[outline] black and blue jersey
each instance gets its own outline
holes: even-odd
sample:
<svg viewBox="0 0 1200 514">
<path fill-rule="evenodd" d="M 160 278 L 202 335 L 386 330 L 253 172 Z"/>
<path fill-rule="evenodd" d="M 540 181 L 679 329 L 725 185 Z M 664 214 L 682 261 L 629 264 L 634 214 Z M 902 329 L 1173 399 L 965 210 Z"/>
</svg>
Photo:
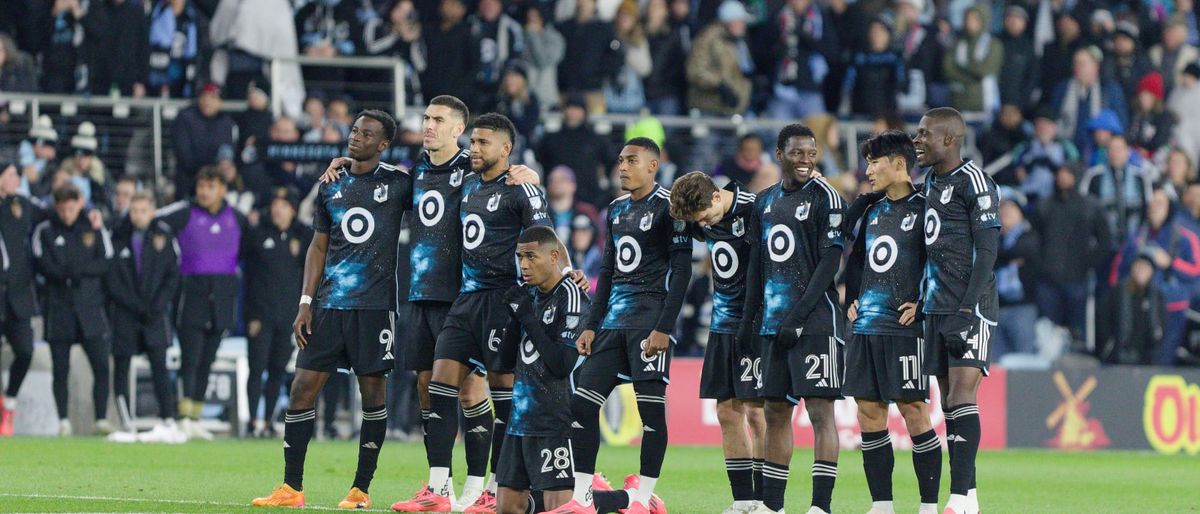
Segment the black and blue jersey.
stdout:
<svg viewBox="0 0 1200 514">
<path fill-rule="evenodd" d="M 469 175 L 465 180 L 459 213 L 462 230 L 462 281 L 461 292 L 466 293 L 510 287 L 518 283 L 518 268 L 515 256 L 517 241 L 523 229 L 535 225 L 550 226 L 545 198 L 540 188 L 529 184 L 509 185 L 505 183 L 509 173 L 505 172 L 492 180 L 485 182 L 479 174 Z"/>
<path fill-rule="evenodd" d="M 570 407 L 571 389 L 569 373 L 579 356 L 574 343 L 583 329 L 583 318 L 590 307 L 590 302 L 585 292 L 577 287 L 568 277 L 564 277 L 550 293 L 543 294 L 535 289 L 535 309 L 545 334 L 553 340 L 554 348 L 549 352 L 541 352 L 527 337 L 522 337 L 519 347 L 519 358 L 516 364 L 513 392 L 513 405 L 507 428 L 507 434 L 519 436 L 570 437 L 572 417 Z M 553 373 L 547 361 L 555 359 L 554 367 L 567 373 Z"/>
<path fill-rule="evenodd" d="M 399 234 L 403 212 L 411 203 L 413 177 L 407 172 L 381 162 L 374 172 L 356 175 L 343 168 L 337 181 L 319 186 L 313 224 L 314 231 L 329 235 L 329 243 L 322 281 L 314 302 L 321 308 L 339 310 L 394 310 L 396 293 L 395 273 Z"/>
<path fill-rule="evenodd" d="M 461 287 L 461 229 L 459 213 L 463 185 L 467 176 L 471 175 L 469 151 L 463 149 L 454 157 L 440 166 L 432 164 L 427 152 L 422 152 L 419 160 L 411 171 L 414 181 L 412 205 L 416 218 L 410 222 L 410 246 L 409 263 L 411 268 L 408 301 L 424 301 L 453 302 L 457 297 Z"/>
<path fill-rule="evenodd" d="M 742 318 L 746 293 L 746 272 L 751 246 L 756 236 L 747 229 L 756 198 L 754 194 L 745 190 L 735 181 L 731 181 L 724 189 L 734 194 L 734 203 L 719 222 L 706 228 L 696 224 L 690 224 L 695 238 L 706 242 L 711 259 L 713 286 L 711 323 L 709 329 L 712 333 L 736 334 Z"/>
<path fill-rule="evenodd" d="M 994 180 L 968 159 L 959 168 L 945 175 L 939 175 L 931 169 L 927 172 L 924 191 L 926 206 L 924 217 L 924 232 L 927 256 L 926 270 L 925 313 L 948 314 L 958 311 L 963 305 L 963 296 L 967 290 L 974 261 L 974 231 L 986 228 L 998 228 L 1000 224 L 998 213 L 999 196 Z M 985 301 L 983 305 L 976 305 L 976 314 L 995 321 L 998 312 L 998 301 Z M 984 298 L 997 298 L 994 274 L 984 290 Z"/>
<path fill-rule="evenodd" d="M 638 201 L 628 194 L 615 199 L 608 208 L 607 223 L 609 238 L 605 251 L 607 261 L 613 263 L 611 289 L 607 303 L 607 310 L 600 329 L 656 329 L 667 295 L 672 251 L 691 249 L 691 238 L 687 232 L 687 223 L 672 219 L 669 214 L 670 191 L 657 185 L 652 192 Z"/>
<path fill-rule="evenodd" d="M 925 197 L 920 193 L 914 192 L 904 198 L 894 201 L 885 197 L 868 207 L 864 216 L 851 260 L 863 263 L 859 289 L 857 315 L 853 328 L 854 334 L 921 337 L 921 325 L 917 322 L 905 327 L 899 323 L 901 304 L 919 302 L 925 263 L 925 247 L 920 221 L 925 208 Z"/>
<path fill-rule="evenodd" d="M 754 211 L 754 223 L 761 247 L 760 263 L 764 288 L 760 336 L 775 336 L 794 305 L 799 304 L 820 261 L 823 248 L 844 246 L 842 226 L 845 205 L 838 192 L 822 178 L 812 178 L 795 190 L 787 190 L 779 183 L 759 193 Z M 815 335 L 841 337 L 841 313 L 835 284 L 831 283 L 824 294 L 824 298 L 816 304 L 803 327 L 803 335 Z"/>
</svg>

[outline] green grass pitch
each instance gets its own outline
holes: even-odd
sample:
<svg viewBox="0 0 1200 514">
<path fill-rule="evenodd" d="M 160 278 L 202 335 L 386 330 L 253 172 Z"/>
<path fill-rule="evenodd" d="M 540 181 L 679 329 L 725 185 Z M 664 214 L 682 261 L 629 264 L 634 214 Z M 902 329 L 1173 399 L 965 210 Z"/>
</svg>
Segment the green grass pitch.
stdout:
<svg viewBox="0 0 1200 514">
<path fill-rule="evenodd" d="M 174 446 L 112 444 L 96 438 L 48 439 L 14 438 L 0 440 L 0 512 L 262 512 L 246 505 L 252 497 L 268 494 L 282 477 L 281 441 L 231 440 Z M 978 471 L 982 506 L 985 513 L 1101 513 L 1200 512 L 1200 463 L 1195 456 L 1165 456 L 1131 452 L 1063 453 L 1009 450 L 980 453 Z M 731 502 L 720 448 L 671 447 L 657 488 L 672 514 L 718 513 Z M 352 442 L 313 442 L 308 453 L 305 486 L 309 506 L 327 509 L 333 507 L 350 487 L 356 464 L 356 445 Z M 391 442 L 384 446 L 371 494 L 377 511 L 386 511 L 392 502 L 408 497 L 427 474 L 422 446 Z M 859 451 L 843 451 L 833 505 L 835 512 L 863 513 L 871 508 Z M 787 500 L 789 513 L 806 512 L 810 493 L 809 465 L 812 451 L 798 449 L 794 456 Z M 897 512 L 915 512 L 918 500 L 909 452 L 897 452 L 894 479 Z M 598 466 L 618 487 L 625 474 L 637 471 L 637 447 L 603 447 Z M 461 445 L 456 449 L 457 484 L 460 491 L 465 471 Z M 943 472 L 942 499 L 943 506 L 948 493 L 948 471 Z"/>
</svg>

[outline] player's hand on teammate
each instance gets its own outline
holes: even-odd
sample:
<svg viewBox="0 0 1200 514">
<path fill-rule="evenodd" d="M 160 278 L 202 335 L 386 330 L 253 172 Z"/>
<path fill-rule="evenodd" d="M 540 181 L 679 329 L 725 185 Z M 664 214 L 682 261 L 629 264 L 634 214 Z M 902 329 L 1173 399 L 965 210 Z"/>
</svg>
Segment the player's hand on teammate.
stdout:
<svg viewBox="0 0 1200 514">
<path fill-rule="evenodd" d="M 584 330 L 581 334 L 576 343 L 577 352 L 581 355 L 591 355 L 591 349 L 595 336 L 595 331 L 591 330 Z"/>
<path fill-rule="evenodd" d="M 589 290 L 590 286 L 588 279 L 582 270 L 572 269 L 566 273 L 569 278 L 576 286 L 585 291 Z"/>
<path fill-rule="evenodd" d="M 968 350 L 968 340 L 971 336 L 977 321 L 971 312 L 958 311 L 948 316 L 942 324 L 940 332 L 945 341 L 947 352 L 954 358 L 962 358 Z"/>
<path fill-rule="evenodd" d="M 320 178 L 321 183 L 331 183 L 337 180 L 339 169 L 351 166 L 354 161 L 348 157 L 338 157 L 333 159 L 325 171 Z"/>
<path fill-rule="evenodd" d="M 920 312 L 920 310 L 917 302 L 908 302 L 903 304 L 899 308 L 900 313 L 899 323 L 904 326 L 910 326 L 913 322 L 918 320 Z"/>
<path fill-rule="evenodd" d="M 312 334 L 312 316 L 311 305 L 305 304 L 301 304 L 295 321 L 293 325 L 294 333 L 296 337 L 297 345 L 300 350 L 304 350 L 307 345 L 307 336 Z"/>
<path fill-rule="evenodd" d="M 668 334 L 656 330 L 651 332 L 647 338 L 644 352 L 647 357 L 655 357 L 659 354 L 665 352 L 669 348 L 670 338 Z"/>
<path fill-rule="evenodd" d="M 858 316 L 857 310 L 858 308 L 858 300 L 855 300 L 848 306 L 846 314 L 848 321 L 852 323 L 855 322 Z M 900 309 L 903 310 L 903 305 Z M 903 321 L 900 322 L 903 324 Z"/>
<path fill-rule="evenodd" d="M 509 308 L 511 315 L 518 320 L 531 314 L 533 310 L 533 305 L 531 296 L 523 287 L 514 285 L 505 291 L 503 298 L 504 302 Z"/>
<path fill-rule="evenodd" d="M 510 166 L 506 180 L 506 184 L 511 185 L 525 184 L 536 185 L 540 185 L 540 177 L 538 173 L 532 169 L 524 165 L 517 164 Z"/>
</svg>

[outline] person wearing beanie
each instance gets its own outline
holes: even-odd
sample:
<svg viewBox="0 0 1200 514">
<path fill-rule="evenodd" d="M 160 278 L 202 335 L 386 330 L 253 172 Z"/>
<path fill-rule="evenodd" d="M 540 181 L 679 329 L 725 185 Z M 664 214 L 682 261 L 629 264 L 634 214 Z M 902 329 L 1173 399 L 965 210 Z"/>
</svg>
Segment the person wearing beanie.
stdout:
<svg viewBox="0 0 1200 514">
<path fill-rule="evenodd" d="M 58 170 L 66 172 L 83 196 L 85 204 L 106 211 L 110 210 L 108 188 L 112 183 L 112 179 L 102 160 L 96 155 L 99 145 L 94 124 L 85 120 L 79 125 L 76 135 L 70 139 L 70 157 L 64 160 Z"/>
<path fill-rule="evenodd" d="M 48 175 L 57 169 L 58 151 L 58 133 L 54 126 L 52 119 L 48 115 L 42 114 L 35 119 L 31 125 L 27 138 L 21 142 L 18 151 L 18 160 L 17 164 L 20 172 L 20 190 L 24 195 L 43 196 L 49 192 L 40 187 L 43 176 Z"/>
<path fill-rule="evenodd" d="M 1162 43 L 1151 48 L 1149 52 L 1149 57 L 1154 69 L 1162 74 L 1165 93 L 1169 94 L 1187 65 L 1196 61 L 1200 56 L 1200 50 L 1188 44 L 1188 28 L 1187 23 L 1183 17 L 1177 15 L 1170 18 L 1162 29 Z"/>
<path fill-rule="evenodd" d="M 1190 155 L 1200 155 L 1200 64 L 1192 63 L 1185 67 L 1177 87 L 1168 95 L 1167 110 L 1173 114 L 1177 124 L 1174 132 L 1175 140 L 1175 145 L 1186 151 Z"/>
<path fill-rule="evenodd" d="M 1034 93 L 1039 84 L 1041 71 L 1036 50 L 1028 33 L 1029 17 L 1025 9 L 1017 5 L 1012 5 L 1005 10 L 1003 20 L 1003 31 L 999 38 L 1003 51 L 1003 60 L 998 79 L 1001 105 L 1017 105 L 1026 115 L 1031 113 L 1036 97 Z"/>
<path fill-rule="evenodd" d="M 215 84 L 209 83 L 202 87 L 195 104 L 181 111 L 172 126 L 171 137 L 176 166 L 175 177 L 176 199 L 185 199 L 193 196 L 196 176 L 201 167 L 218 163 L 218 153 L 223 146 L 236 148 L 236 123 L 229 114 L 221 110 L 223 104 L 220 88 Z"/>
<path fill-rule="evenodd" d="M 747 24 L 751 17 L 743 5 L 735 0 L 725 0 L 718 10 L 718 21 L 711 24 L 697 35 L 687 60 L 688 106 L 709 114 L 729 115 L 744 113 L 748 107 L 751 93 L 751 81 L 749 77 L 753 65 L 742 58 L 749 55 L 746 37 Z M 779 112 L 777 108 L 771 108 L 772 115 L 781 118 L 800 117 L 796 110 Z M 820 101 L 820 89 L 818 84 L 815 91 L 804 92 Z M 779 16 L 784 16 L 791 11 L 785 8 Z M 777 94 L 772 104 L 780 99 Z M 802 73 L 805 78 L 810 74 Z M 798 97 L 800 93 L 792 95 Z"/>
<path fill-rule="evenodd" d="M 507 116 L 514 124 L 520 137 L 515 143 L 514 152 L 518 154 L 532 139 L 540 121 L 540 102 L 530 89 L 528 67 L 523 61 L 513 60 L 505 66 L 498 90 L 485 104 L 487 112 L 495 112 Z"/>
<path fill-rule="evenodd" d="M 1132 101 L 1136 94 L 1137 85 L 1140 79 L 1148 73 L 1153 71 L 1153 67 L 1145 51 L 1140 46 L 1140 31 L 1137 24 L 1129 21 L 1121 21 L 1116 24 L 1114 33 L 1111 40 L 1111 50 L 1109 55 L 1102 64 L 1102 75 L 1119 84 L 1127 100 Z"/>
<path fill-rule="evenodd" d="M 1019 190 L 1033 203 L 1049 198 L 1056 190 L 1056 170 L 1068 163 L 1079 161 L 1080 153 L 1071 140 L 1057 136 L 1057 127 L 1052 107 L 1043 106 L 1036 111 L 1033 118 L 1033 136 L 1029 141 L 1018 144 L 1008 155 L 1012 158 L 1011 177 L 1008 170 L 999 171 L 994 178 L 999 182 L 1020 184 Z M 1077 181 L 1071 181 L 1073 186 Z"/>
<path fill-rule="evenodd" d="M 1164 108 L 1164 85 L 1163 76 L 1156 71 L 1151 72 L 1140 79 L 1136 90 L 1128 133 L 1130 144 L 1148 159 L 1168 145 L 1175 125 L 1173 115 Z"/>
<path fill-rule="evenodd" d="M 948 50 L 943 59 L 943 67 L 946 79 L 950 86 L 951 105 L 963 111 L 976 112 L 995 112 L 1000 106 L 999 92 L 997 76 L 1001 68 L 1004 55 L 1002 46 L 986 31 L 987 23 L 983 12 L 979 7 L 971 6 L 964 15 L 964 31 Z"/>
</svg>

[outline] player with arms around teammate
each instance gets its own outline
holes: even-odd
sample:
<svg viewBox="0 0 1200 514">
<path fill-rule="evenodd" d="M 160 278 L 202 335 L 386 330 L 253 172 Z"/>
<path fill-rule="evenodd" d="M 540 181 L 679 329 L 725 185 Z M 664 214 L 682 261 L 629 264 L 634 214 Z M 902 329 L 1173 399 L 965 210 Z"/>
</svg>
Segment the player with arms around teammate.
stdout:
<svg viewBox="0 0 1200 514">
<path fill-rule="evenodd" d="M 951 477 L 951 495 L 944 514 L 973 514 L 979 511 L 975 487 L 975 463 L 981 431 L 977 398 L 978 387 L 988 368 L 989 351 L 988 343 L 998 317 L 998 298 L 993 270 L 999 239 L 998 193 L 995 183 L 978 165 L 960 156 L 965 124 L 960 113 L 952 108 L 936 108 L 927 112 L 920 121 L 914 142 L 919 166 L 928 167 L 924 191 L 926 198 L 924 231 L 927 255 L 924 311 L 925 353 L 922 372 L 938 377 L 946 421 Z"/>
<path fill-rule="evenodd" d="M 806 126 L 794 123 L 783 128 L 777 138 L 776 154 L 782 165 L 783 180 L 758 194 L 749 229 L 757 239 L 749 259 L 746 306 L 738 336 L 738 345 L 754 345 L 756 336 L 762 349 L 762 385 L 759 392 L 764 399 L 767 428 L 763 504 L 753 513 L 782 513 L 792 451 L 792 416 L 795 405 L 803 398 L 814 431 L 815 460 L 812 466 L 813 491 L 810 514 L 828 513 L 836 476 L 839 445 L 834 416 L 834 401 L 841 398 L 843 323 L 834 279 L 840 264 L 843 240 L 841 231 L 844 203 L 839 195 L 823 178 L 815 177 L 817 154 L 814 133 Z M 761 308 L 761 324 L 754 323 Z"/>
<path fill-rule="evenodd" d="M 442 493 L 448 480 L 454 440 L 457 433 L 457 412 L 460 389 L 471 372 L 486 372 L 492 395 L 503 392 L 506 406 L 511 406 L 515 349 L 502 346 L 506 331 L 518 330 L 510 319 L 503 293 L 519 281 L 513 259 L 519 235 L 527 227 L 549 224 L 544 196 L 539 188 L 525 184 L 510 184 L 506 182 L 510 167 L 509 160 L 516 133 L 511 121 L 501 115 L 490 113 L 476 119 L 472 132 L 470 160 L 473 173 L 465 178 L 459 215 L 462 228 L 462 284 L 460 294 L 450 309 L 436 345 L 430 390 L 431 412 L 427 426 L 430 473 L 426 487 L 410 500 L 393 504 L 392 509 L 401 512 L 450 512 L 452 499 Z M 508 408 L 496 411 L 499 422 L 507 422 Z M 478 408 L 489 409 L 486 399 Z M 476 436 L 468 429 L 467 438 Z"/>
<path fill-rule="evenodd" d="M 671 216 L 688 222 L 692 237 L 706 242 L 712 259 L 713 280 L 712 317 L 701 382 L 700 396 L 717 400 L 716 411 L 721 428 L 725 463 L 734 501 L 724 514 L 736 514 L 752 511 L 756 499 L 761 500 L 761 474 L 765 425 L 762 403 L 758 396 L 757 383 L 760 376 L 760 357 L 755 347 L 748 344 L 744 355 L 734 340 L 742 318 L 745 296 L 745 274 L 751 248 L 757 236 L 747 230 L 748 219 L 757 197 L 734 180 L 721 189 L 704 172 L 691 172 L 676 180 L 672 186 Z M 747 421 L 754 435 L 753 448 L 746 434 Z"/>
<path fill-rule="evenodd" d="M 644 425 L 641 444 L 640 475 L 629 475 L 623 488 L 634 492 L 628 513 L 661 512 L 664 508 L 653 492 L 667 448 L 665 394 L 672 351 L 671 337 L 691 275 L 691 241 L 684 222 L 670 218 L 670 191 L 654 182 L 661 158 L 658 145 L 645 137 L 628 140 L 617 159 L 621 188 L 628 193 L 610 203 L 607 218 L 609 236 L 593 305 L 584 330 L 577 342 L 579 353 L 588 356 L 579 369 L 578 386 L 572 399 L 572 440 L 575 450 L 575 485 L 572 500 L 554 513 L 589 513 L 602 506 L 593 504 L 592 483 L 600 440 L 599 415 L 605 400 L 622 379 L 633 382 L 638 410 Z"/>
<path fill-rule="evenodd" d="M 884 193 L 884 197 L 870 203 L 862 217 L 847 268 L 846 298 L 850 304 L 846 316 L 852 324 L 853 336 L 846 349 L 847 377 L 843 393 L 856 399 L 861 429 L 864 467 L 874 506 L 869 514 L 893 514 L 892 477 L 894 458 L 887 426 L 889 402 L 895 402 L 904 418 L 913 442 L 913 461 L 921 496 L 920 514 L 937 514 L 938 489 L 941 472 L 941 446 L 927 413 L 928 379 L 922 371 L 924 345 L 921 332 L 920 289 L 925 263 L 925 250 L 921 220 L 925 209 L 925 197 L 913 189 L 909 173 L 916 163 L 915 149 L 908 135 L 899 131 L 887 131 L 865 142 L 860 150 L 868 165 L 866 173 L 873 192 Z M 855 220 L 847 220 L 847 226 L 855 226 Z"/>
<path fill-rule="evenodd" d="M 253 500 L 253 506 L 304 506 L 302 483 L 306 450 L 315 428 L 315 401 L 331 373 L 349 368 L 357 375 L 363 406 L 357 471 L 351 491 L 338 506 L 342 508 L 371 508 L 368 490 L 386 433 L 385 376 L 394 366 L 395 310 L 395 269 L 400 219 L 413 188 L 410 174 L 380 162 L 380 156 L 395 136 L 396 122 L 383 111 L 368 110 L 360 113 L 351 129 L 348 150 L 353 163 L 341 172 L 346 176 L 333 183 L 320 186 L 314 219 L 314 235 L 306 256 L 303 290 L 294 327 L 299 352 L 285 420 L 284 445 L 285 470 L 284 481 L 270 496 Z M 397 196 L 404 201 L 388 201 Z"/>
</svg>

